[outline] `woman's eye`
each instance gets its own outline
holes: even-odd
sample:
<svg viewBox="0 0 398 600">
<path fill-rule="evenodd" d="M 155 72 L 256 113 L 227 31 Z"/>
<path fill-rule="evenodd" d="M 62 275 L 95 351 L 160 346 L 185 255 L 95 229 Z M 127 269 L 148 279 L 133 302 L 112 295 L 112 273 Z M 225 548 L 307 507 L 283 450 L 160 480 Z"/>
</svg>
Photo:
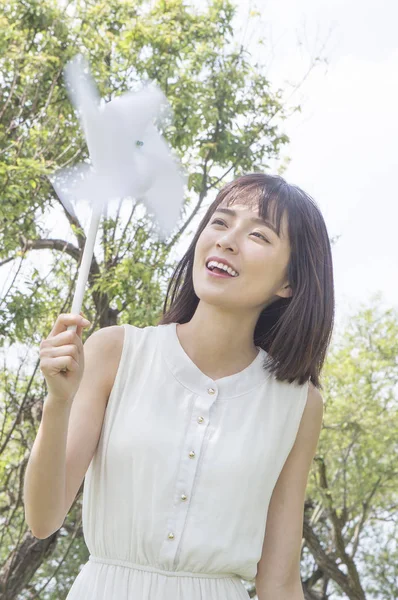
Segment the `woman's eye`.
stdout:
<svg viewBox="0 0 398 600">
<path fill-rule="evenodd" d="M 268 243 L 270 243 L 266 237 L 262 234 L 258 232 L 253 232 L 253 235 L 257 235 L 256 234 L 260 236 Z"/>
<path fill-rule="evenodd" d="M 262 234 L 258 232 L 254 232 L 250 235 L 257 235 L 261 237 L 263 239 L 268 243 L 270 243 L 268 239 Z M 224 225 L 226 225 L 226 223 L 220 219 L 215 218 L 211 223 L 211 224 L 220 223 Z"/>
</svg>

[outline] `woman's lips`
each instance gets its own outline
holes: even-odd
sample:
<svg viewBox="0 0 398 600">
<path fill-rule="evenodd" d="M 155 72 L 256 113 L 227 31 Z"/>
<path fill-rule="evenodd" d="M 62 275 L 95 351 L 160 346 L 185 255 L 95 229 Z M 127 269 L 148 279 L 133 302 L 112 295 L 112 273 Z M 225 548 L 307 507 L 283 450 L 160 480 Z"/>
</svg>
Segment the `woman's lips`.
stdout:
<svg viewBox="0 0 398 600">
<path fill-rule="evenodd" d="M 236 278 L 226 273 L 224 274 L 220 274 L 210 270 L 206 265 L 205 267 L 208 274 L 214 277 L 223 278 Z"/>
</svg>

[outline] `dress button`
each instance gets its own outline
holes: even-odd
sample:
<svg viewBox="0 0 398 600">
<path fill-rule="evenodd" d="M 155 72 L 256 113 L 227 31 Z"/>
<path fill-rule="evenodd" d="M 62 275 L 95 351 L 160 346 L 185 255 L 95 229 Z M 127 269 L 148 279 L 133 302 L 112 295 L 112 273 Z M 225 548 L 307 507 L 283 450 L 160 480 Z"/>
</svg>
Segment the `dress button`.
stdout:
<svg viewBox="0 0 398 600">
<path fill-rule="evenodd" d="M 185 501 L 187 498 L 188 497 L 184 494 L 182 494 L 181 497 L 181 499 Z"/>
<path fill-rule="evenodd" d="M 189 453 L 189 457 L 191 458 L 195 457 L 195 453 L 194 451 L 190 451 Z"/>
<path fill-rule="evenodd" d="M 171 531 L 168 535 L 169 540 L 170 539 L 174 539 L 174 535 Z"/>
<path fill-rule="evenodd" d="M 203 423 L 204 419 L 201 415 L 200 418 L 199 416 L 197 420 L 198 422 L 199 423 Z"/>
<path fill-rule="evenodd" d="M 213 394 L 215 393 L 215 389 L 211 388 L 207 388 L 209 389 L 207 390 L 209 394 Z"/>
</svg>

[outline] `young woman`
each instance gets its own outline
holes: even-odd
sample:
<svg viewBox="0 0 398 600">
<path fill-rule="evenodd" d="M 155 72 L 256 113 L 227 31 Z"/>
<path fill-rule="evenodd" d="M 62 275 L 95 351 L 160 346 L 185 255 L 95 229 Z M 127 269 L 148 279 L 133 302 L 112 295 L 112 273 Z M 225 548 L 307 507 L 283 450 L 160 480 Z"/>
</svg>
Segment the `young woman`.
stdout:
<svg viewBox="0 0 398 600">
<path fill-rule="evenodd" d="M 223 188 L 207 211 L 189 247 L 171 278 L 159 325 L 139 328 L 131 324 L 106 328 L 90 336 L 82 349 L 80 316 L 61 315 L 42 348 L 42 366 L 49 388 L 39 431 L 26 476 L 25 500 L 28 523 L 37 537 L 48 537 L 61 526 L 84 478 L 83 529 L 90 556 L 71 587 L 67 600 L 237 600 L 249 597 L 242 580 L 255 580 L 259 600 L 302 600 L 300 561 L 305 491 L 322 424 L 323 406 L 320 375 L 333 329 L 334 297 L 331 247 L 323 218 L 314 201 L 299 188 L 288 184 L 280 177 L 256 173 L 240 177 Z M 68 389 L 58 370 L 66 366 L 74 377 Z M 46 463 L 46 480 L 39 475 L 39 463 Z M 80 325 L 76 333 L 65 330 L 72 321 Z"/>
</svg>

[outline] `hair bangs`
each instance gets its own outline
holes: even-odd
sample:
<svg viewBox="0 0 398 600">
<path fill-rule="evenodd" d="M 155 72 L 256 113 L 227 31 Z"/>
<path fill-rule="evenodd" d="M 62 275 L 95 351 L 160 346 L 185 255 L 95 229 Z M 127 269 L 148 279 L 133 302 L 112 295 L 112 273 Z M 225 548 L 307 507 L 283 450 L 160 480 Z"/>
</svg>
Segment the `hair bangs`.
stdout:
<svg viewBox="0 0 398 600">
<path fill-rule="evenodd" d="M 262 218 L 271 222 L 275 227 L 280 238 L 281 223 L 285 210 L 289 218 L 289 206 L 288 185 L 278 181 L 271 185 L 264 185 L 264 179 L 261 173 L 257 179 L 253 179 L 253 175 L 249 175 L 243 176 L 223 188 L 224 193 L 216 197 L 219 201 L 214 210 L 221 204 L 229 207 L 235 204 L 240 204 L 248 206 L 253 211 L 257 210 L 258 215 Z"/>
</svg>

